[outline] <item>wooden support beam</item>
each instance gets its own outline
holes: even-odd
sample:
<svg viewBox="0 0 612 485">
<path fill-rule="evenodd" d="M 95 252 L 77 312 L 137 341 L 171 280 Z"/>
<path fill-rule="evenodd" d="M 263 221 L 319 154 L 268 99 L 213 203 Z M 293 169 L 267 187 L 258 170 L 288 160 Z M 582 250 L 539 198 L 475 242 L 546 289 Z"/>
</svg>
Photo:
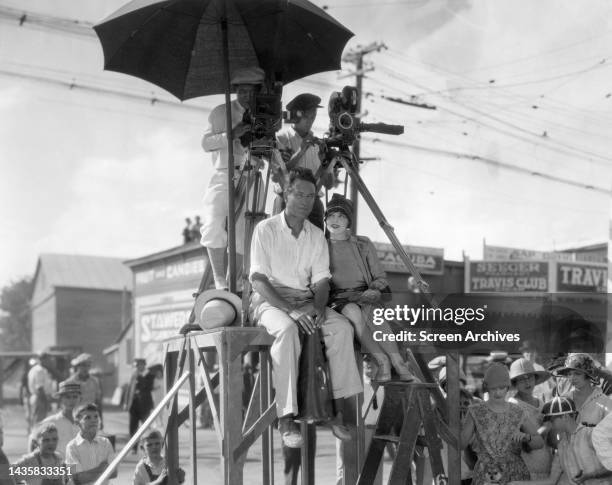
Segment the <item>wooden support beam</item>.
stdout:
<svg viewBox="0 0 612 485">
<path fill-rule="evenodd" d="M 190 459 L 190 483 L 197 484 L 197 437 L 196 433 L 197 425 L 197 420 L 195 400 L 195 375 L 196 369 L 194 351 L 192 347 L 191 341 L 190 339 L 187 346 L 188 356 L 188 361 L 189 377 L 188 381 L 189 385 L 189 401 L 190 433 L 190 451 L 189 455 Z"/>
<path fill-rule="evenodd" d="M 168 471 L 168 485 L 178 485 L 177 471 L 179 467 L 179 446 L 177 421 L 178 407 L 178 399 L 176 395 L 172 402 L 171 409 L 169 415 L 166 431 L 166 456 Z M 175 376 L 177 369 L 178 354 L 175 352 L 170 352 L 166 351 L 164 369 L 165 367 L 166 384 L 165 388 L 166 394 L 176 381 Z"/>
</svg>

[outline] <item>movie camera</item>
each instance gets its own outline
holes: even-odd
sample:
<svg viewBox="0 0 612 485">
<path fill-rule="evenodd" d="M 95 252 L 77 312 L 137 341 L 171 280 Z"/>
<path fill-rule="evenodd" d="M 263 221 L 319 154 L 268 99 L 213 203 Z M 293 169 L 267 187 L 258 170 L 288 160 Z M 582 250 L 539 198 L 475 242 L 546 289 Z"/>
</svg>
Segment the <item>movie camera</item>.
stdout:
<svg viewBox="0 0 612 485">
<path fill-rule="evenodd" d="M 394 125 L 383 123 L 364 123 L 359 120 L 358 107 L 358 89 L 351 86 L 345 86 L 341 92 L 332 92 L 328 104 L 328 113 L 330 121 L 329 131 L 324 138 L 318 141 L 325 154 L 325 163 L 329 163 L 339 153 L 348 151 L 361 132 L 369 132 L 393 135 L 399 135 L 404 133 L 404 127 L 400 125 Z"/>
<path fill-rule="evenodd" d="M 265 87 L 259 92 L 252 97 L 249 108 L 244 111 L 242 122 L 250 126 L 252 129 L 240 138 L 243 146 L 251 146 L 251 149 L 255 155 L 259 155 L 264 154 L 270 149 L 276 133 L 282 127 L 282 105 L 281 101 L 282 91 L 282 83 L 277 82 L 268 87 Z"/>
</svg>

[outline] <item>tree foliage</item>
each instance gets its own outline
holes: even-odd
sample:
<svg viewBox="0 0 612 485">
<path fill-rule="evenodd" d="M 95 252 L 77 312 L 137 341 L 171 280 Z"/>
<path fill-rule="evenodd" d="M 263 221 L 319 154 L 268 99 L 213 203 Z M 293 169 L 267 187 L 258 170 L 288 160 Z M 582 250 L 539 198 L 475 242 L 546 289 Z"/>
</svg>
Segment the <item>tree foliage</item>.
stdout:
<svg viewBox="0 0 612 485">
<path fill-rule="evenodd" d="M 14 282 L 13 282 L 2 288 L 0 295 L 0 329 L 2 333 L 0 340 L 3 350 L 31 350 L 31 300 L 33 289 L 33 282 L 31 278 L 26 277 Z"/>
</svg>

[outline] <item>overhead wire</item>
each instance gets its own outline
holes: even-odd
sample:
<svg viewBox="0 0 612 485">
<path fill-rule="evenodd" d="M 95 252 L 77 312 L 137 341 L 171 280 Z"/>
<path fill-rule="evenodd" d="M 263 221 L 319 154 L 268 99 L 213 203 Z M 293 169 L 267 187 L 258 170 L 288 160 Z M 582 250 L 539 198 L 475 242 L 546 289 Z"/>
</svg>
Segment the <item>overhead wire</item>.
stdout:
<svg viewBox="0 0 612 485">
<path fill-rule="evenodd" d="M 587 149 L 573 146 L 558 140 L 553 140 L 550 138 L 543 138 L 540 133 L 536 133 L 497 117 L 487 112 L 484 112 L 471 106 L 466 106 L 460 103 L 455 100 L 446 98 L 447 102 L 455 103 L 462 108 L 472 112 L 517 131 L 539 139 L 543 146 L 546 146 L 551 149 L 557 151 L 564 148 L 563 152 L 567 154 L 567 150 L 571 150 L 583 158 L 586 157 L 591 161 L 598 162 L 589 157 L 595 157 L 607 162 L 612 162 L 612 158 L 607 157 L 598 153 L 593 152 Z M 409 81 L 419 89 L 423 89 L 427 94 L 437 94 L 430 89 L 413 81 Z M 439 108 L 459 116 L 465 116 L 443 106 L 438 103 L 435 105 Z M 471 118 L 472 121 L 482 123 L 479 119 Z M 409 82 L 405 79 L 398 79 L 405 84 Z M 502 131 L 507 134 L 511 133 L 506 130 Z M 517 134 L 512 134 L 509 136 L 520 136 Z M 378 78 L 377 82 L 381 82 Z"/>
</svg>

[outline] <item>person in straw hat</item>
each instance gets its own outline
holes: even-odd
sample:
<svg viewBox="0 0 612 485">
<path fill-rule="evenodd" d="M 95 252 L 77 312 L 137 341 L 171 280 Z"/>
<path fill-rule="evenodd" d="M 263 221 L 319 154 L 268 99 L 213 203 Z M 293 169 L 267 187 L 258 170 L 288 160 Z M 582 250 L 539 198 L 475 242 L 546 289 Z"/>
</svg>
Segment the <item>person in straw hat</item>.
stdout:
<svg viewBox="0 0 612 485">
<path fill-rule="evenodd" d="M 484 376 L 483 389 L 489 393 L 489 400 L 469 406 L 461 431 L 461 446 L 464 448 L 471 444 L 478 457 L 474 470 L 473 485 L 483 485 L 488 482 L 487 474 L 493 467 L 501 473 L 499 484 L 504 485 L 513 480 L 528 480 L 530 476 L 527 466 L 521 457 L 521 448 L 538 449 L 545 445 L 540 436 L 536 425 L 519 406 L 506 400 L 506 395 L 511 385 L 508 367 L 499 363 L 493 363 L 487 369 Z"/>
<path fill-rule="evenodd" d="M 200 243 L 207 249 L 216 288 L 225 290 L 228 286 L 224 261 L 227 245 L 227 232 L 225 226 L 228 207 L 228 142 L 225 104 L 221 104 L 213 109 L 208 118 L 209 126 L 202 139 L 202 146 L 205 151 L 212 153 L 213 173 L 204 197 Z M 243 116 L 264 81 L 265 73 L 261 68 L 254 66 L 236 70 L 231 77 L 231 83 L 238 97 L 230 105 L 232 125 L 234 166 L 240 168 L 248 157 L 248 142 L 243 145 L 242 138 L 249 133 L 251 126 L 243 122 Z M 245 222 L 243 209 L 236 221 L 236 266 L 239 270 L 242 266 Z"/>
<path fill-rule="evenodd" d="M 544 417 L 541 410 L 544 403 L 538 398 L 533 395 L 534 390 L 537 385 L 543 383 L 550 377 L 549 373 L 543 370 L 536 370 L 531 361 L 525 358 L 520 358 L 513 362 L 510 367 L 510 378 L 514 394 L 508 401 L 516 404 L 523 409 L 526 413 L 538 427 L 538 434 L 544 438 L 548 428 L 543 425 Z M 527 451 L 523 450 L 521 455 L 529 470 L 532 479 L 538 479 L 547 477 L 549 475 L 552 458 L 551 450 L 546 446 L 538 449 Z"/>
<path fill-rule="evenodd" d="M 73 414 L 74 410 L 81 401 L 81 395 L 80 384 L 66 380 L 61 382 L 58 391 L 52 396 L 58 400 L 59 408 L 58 413 L 49 416 L 35 426 L 30 437 L 31 449 L 36 441 L 36 436 L 40 428 L 52 423 L 57 429 L 58 439 L 57 451 L 64 457 L 67 444 L 78 434 L 79 430 L 78 424 L 75 422 Z"/>
<path fill-rule="evenodd" d="M 599 381 L 599 375 L 597 371 L 597 363 L 589 354 L 583 353 L 569 353 L 566 359 L 564 366 L 556 371 L 557 374 L 568 378 L 572 387 L 565 395 L 575 403 L 578 414 L 577 422 L 592 426 L 596 426 L 608 413 L 612 412 L 612 401 L 609 397 L 605 396 L 601 388 L 596 385 Z"/>
<path fill-rule="evenodd" d="M 553 460 L 550 475 L 543 480 L 521 481 L 512 482 L 512 485 L 551 485 L 559 483 L 569 483 L 591 485 L 610 485 L 612 481 L 612 471 L 605 468 L 599 460 L 591 439 L 593 428 L 580 423 L 576 419 L 578 414 L 575 404 L 571 399 L 557 396 L 545 404 L 542 409 L 545 421 L 550 421 L 553 431 L 560 435 L 560 440 L 558 444 L 558 451 Z"/>
<path fill-rule="evenodd" d="M 102 408 L 102 390 L 100 382 L 98 378 L 90 374 L 92 363 L 92 358 L 91 354 L 86 353 L 82 353 L 70 361 L 74 372 L 67 380 L 69 382 L 74 382 L 79 384 L 81 388 L 81 402 L 86 403 L 91 402 L 97 405 L 101 414 L 100 418 L 101 424 L 101 429 L 103 429 Z"/>
</svg>

